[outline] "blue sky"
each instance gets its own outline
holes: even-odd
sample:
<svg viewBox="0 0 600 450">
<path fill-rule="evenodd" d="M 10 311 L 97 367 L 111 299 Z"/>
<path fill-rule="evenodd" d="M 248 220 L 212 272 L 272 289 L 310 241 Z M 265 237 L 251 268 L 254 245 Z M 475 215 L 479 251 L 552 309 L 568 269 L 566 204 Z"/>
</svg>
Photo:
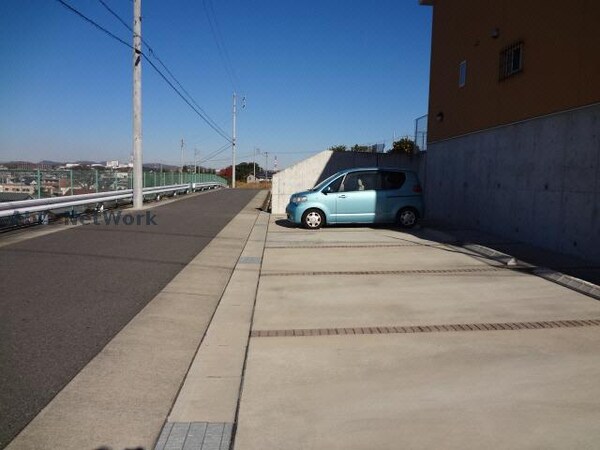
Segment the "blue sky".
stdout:
<svg viewBox="0 0 600 450">
<path fill-rule="evenodd" d="M 238 113 L 238 160 L 251 160 L 254 146 L 269 152 L 270 167 L 276 154 L 280 169 L 332 145 L 391 141 L 393 134 L 402 135 L 413 132 L 415 118 L 427 112 L 431 22 L 431 8 L 419 6 L 417 0 L 379 0 L 375 2 L 266 0 L 211 0 L 216 19 L 235 76 L 232 84 L 221 59 L 201 0 L 142 0 L 143 37 L 213 120 L 231 135 L 231 97 L 234 89 L 247 99 L 246 108 Z M 131 50 L 86 23 L 54 0 L 1 0 L 0 5 L 0 160 L 129 160 L 132 144 L 131 94 L 132 86 Z M 180 163 L 180 140 L 184 138 L 186 161 L 191 161 L 196 148 L 201 158 L 227 143 L 186 105 L 144 61 L 143 66 L 143 128 L 144 162 Z M 98 0 L 64 0 L 129 43 L 132 34 L 110 14 Z M 132 23 L 132 0 L 103 0 L 128 23 Z M 204 164 L 216 168 L 228 166 L 229 150 Z"/>
</svg>

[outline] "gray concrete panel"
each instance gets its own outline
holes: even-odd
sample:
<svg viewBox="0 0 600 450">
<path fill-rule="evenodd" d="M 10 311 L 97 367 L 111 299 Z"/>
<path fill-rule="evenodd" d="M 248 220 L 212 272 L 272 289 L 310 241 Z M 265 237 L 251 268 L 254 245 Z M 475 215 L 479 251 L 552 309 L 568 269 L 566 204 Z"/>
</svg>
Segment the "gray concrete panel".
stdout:
<svg viewBox="0 0 600 450">
<path fill-rule="evenodd" d="M 600 105 L 591 106 L 479 132 L 430 144 L 428 149 L 425 193 L 428 218 L 460 227 L 479 228 L 506 237 L 596 262 L 600 261 L 600 141 L 599 133 Z"/>
</svg>

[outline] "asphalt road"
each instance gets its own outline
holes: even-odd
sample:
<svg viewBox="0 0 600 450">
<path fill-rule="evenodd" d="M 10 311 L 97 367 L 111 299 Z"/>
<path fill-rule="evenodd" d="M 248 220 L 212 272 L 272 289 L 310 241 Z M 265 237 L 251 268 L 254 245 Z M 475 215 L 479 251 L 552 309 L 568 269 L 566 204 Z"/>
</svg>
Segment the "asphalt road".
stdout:
<svg viewBox="0 0 600 450">
<path fill-rule="evenodd" d="M 141 225 L 109 224 L 87 225 L 27 240 L 0 248 L 0 423 L 0 448 L 5 447 L 83 367 L 181 270 L 186 266 L 257 193 L 251 190 L 222 190 L 184 199 L 149 210 L 156 225 L 142 221 Z"/>
</svg>

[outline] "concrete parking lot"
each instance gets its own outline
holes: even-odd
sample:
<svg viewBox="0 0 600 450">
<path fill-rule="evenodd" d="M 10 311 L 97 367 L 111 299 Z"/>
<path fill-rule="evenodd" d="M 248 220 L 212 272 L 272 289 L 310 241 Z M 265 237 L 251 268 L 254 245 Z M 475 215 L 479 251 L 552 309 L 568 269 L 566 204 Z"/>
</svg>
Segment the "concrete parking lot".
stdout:
<svg viewBox="0 0 600 450">
<path fill-rule="evenodd" d="M 600 303 L 595 299 L 489 259 L 470 255 L 468 251 L 424 238 L 424 233 L 365 227 L 328 228 L 314 232 L 290 227 L 280 218 L 272 217 L 266 240 L 239 411 L 235 449 L 313 449 L 550 448 L 594 448 L 600 440 Z"/>
</svg>

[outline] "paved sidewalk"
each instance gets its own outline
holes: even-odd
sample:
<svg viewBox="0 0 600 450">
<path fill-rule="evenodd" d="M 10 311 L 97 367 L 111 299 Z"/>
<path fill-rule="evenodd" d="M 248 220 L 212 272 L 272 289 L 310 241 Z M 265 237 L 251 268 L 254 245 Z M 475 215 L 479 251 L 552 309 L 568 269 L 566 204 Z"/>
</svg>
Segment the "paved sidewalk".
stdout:
<svg viewBox="0 0 600 450">
<path fill-rule="evenodd" d="M 356 227 L 328 228 L 314 232 L 289 227 L 279 217 L 271 217 L 258 288 L 234 443 L 236 450 L 271 449 L 319 449 L 544 448 L 595 448 L 600 437 L 600 301 L 526 272 L 511 269 L 504 262 L 435 240 L 427 240 L 422 232 L 407 233 L 381 228 Z"/>
<path fill-rule="evenodd" d="M 236 415 L 250 329 L 269 218 L 269 214 L 261 212 L 258 216 L 245 246 L 224 292 L 205 336 L 200 346 L 169 416 L 156 445 L 154 450 L 229 450 Z"/>
</svg>

